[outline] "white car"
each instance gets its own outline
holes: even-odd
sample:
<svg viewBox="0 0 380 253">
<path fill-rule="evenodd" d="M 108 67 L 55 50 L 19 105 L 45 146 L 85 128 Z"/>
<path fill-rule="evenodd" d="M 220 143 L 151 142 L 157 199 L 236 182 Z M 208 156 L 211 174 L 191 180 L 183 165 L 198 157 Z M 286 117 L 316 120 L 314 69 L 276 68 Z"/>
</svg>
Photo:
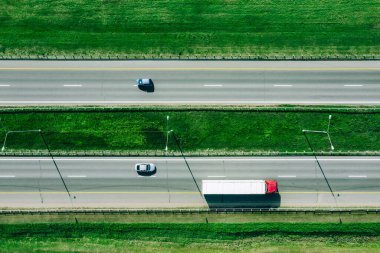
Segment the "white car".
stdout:
<svg viewBox="0 0 380 253">
<path fill-rule="evenodd" d="M 137 86 L 140 87 L 149 87 L 153 86 L 153 82 L 152 79 L 137 79 L 136 82 Z"/>
<path fill-rule="evenodd" d="M 156 166 L 152 163 L 139 163 L 135 165 L 135 168 L 136 172 L 147 173 L 152 173 L 156 171 Z"/>
</svg>

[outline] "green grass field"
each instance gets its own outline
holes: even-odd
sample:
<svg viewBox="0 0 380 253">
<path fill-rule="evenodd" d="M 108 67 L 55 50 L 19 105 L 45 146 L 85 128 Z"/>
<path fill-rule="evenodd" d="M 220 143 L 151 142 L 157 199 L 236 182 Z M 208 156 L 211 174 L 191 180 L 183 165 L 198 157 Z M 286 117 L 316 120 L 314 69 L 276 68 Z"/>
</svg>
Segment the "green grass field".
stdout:
<svg viewBox="0 0 380 253">
<path fill-rule="evenodd" d="M 0 224 L 47 223 L 70 223 L 76 220 L 81 223 L 184 223 L 239 223 L 304 223 L 369 223 L 380 223 L 380 214 L 373 213 L 363 214 L 363 212 L 343 213 L 332 213 L 328 212 L 322 213 L 320 211 L 315 213 L 304 213 L 300 212 L 294 213 L 257 213 L 182 213 L 143 213 L 141 212 L 137 214 L 133 213 L 92 213 L 80 214 L 76 213 L 64 214 L 56 214 L 52 213 L 44 214 L 14 214 L 0 215 Z"/>
<path fill-rule="evenodd" d="M 350 223 L 344 224 L 316 223 L 302 223 L 298 224 L 286 223 L 209 224 L 129 224 L 107 223 L 100 224 L 78 223 L 63 223 L 59 224 L 0 224 L 0 234 L 1 252 L 149 252 L 309 252 L 378 252 L 380 248 L 380 223 Z"/>
<path fill-rule="evenodd" d="M 113 151 L 122 150 L 126 151 L 141 150 L 164 150 L 166 139 L 166 116 L 170 115 L 169 128 L 173 130 L 180 146 L 184 152 L 194 152 L 212 150 L 223 152 L 241 151 L 256 152 L 267 151 L 294 152 L 311 151 L 307 139 L 314 151 L 330 151 L 330 145 L 326 134 L 303 134 L 302 129 L 327 130 L 329 112 L 278 112 L 232 111 L 228 112 L 218 111 L 146 111 L 106 111 L 100 112 L 83 111 L 79 112 L 33 112 L 0 114 L 2 120 L 0 125 L 1 137 L 5 136 L 6 130 L 42 129 L 51 150 L 108 150 Z M 332 141 L 335 147 L 335 151 L 379 151 L 380 135 L 380 113 L 368 113 L 359 110 L 355 113 L 333 113 L 330 130 Z M 18 133 L 8 135 L 6 146 L 8 151 L 23 149 L 27 150 L 46 149 L 38 133 Z M 174 135 L 169 134 L 169 151 L 179 151 L 178 146 L 175 141 Z"/>
<path fill-rule="evenodd" d="M 280 0 L 276 1 L 262 0 L 241 1 L 237 0 L 157 0 L 153 1 L 143 0 L 83 0 L 79 1 L 65 0 L 32 0 L 18 1 L 0 0 L 0 55 L 6 56 L 15 55 L 78 55 L 133 57 L 196 57 L 205 57 L 292 56 L 345 56 L 380 55 L 380 2 L 376 0 L 326 0 L 316 1 L 312 0 L 294 1 Z"/>
</svg>

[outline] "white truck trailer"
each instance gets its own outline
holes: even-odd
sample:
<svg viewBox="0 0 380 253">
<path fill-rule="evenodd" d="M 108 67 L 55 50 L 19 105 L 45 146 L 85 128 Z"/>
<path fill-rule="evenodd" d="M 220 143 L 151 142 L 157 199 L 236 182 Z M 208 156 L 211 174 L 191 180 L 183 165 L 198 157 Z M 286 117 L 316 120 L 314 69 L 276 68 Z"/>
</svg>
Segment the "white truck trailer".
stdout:
<svg viewBox="0 0 380 253">
<path fill-rule="evenodd" d="M 276 193 L 277 191 L 277 182 L 274 180 L 202 180 L 202 194 L 205 195 L 243 195 L 241 194 L 248 195 L 260 195 Z"/>
</svg>

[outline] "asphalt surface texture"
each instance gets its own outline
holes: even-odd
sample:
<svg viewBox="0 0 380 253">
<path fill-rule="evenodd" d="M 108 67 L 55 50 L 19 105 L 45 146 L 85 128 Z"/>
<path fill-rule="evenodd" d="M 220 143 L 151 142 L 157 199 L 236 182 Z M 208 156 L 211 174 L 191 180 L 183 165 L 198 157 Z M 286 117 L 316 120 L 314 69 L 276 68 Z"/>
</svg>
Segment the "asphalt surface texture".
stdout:
<svg viewBox="0 0 380 253">
<path fill-rule="evenodd" d="M 242 207 L 254 208 L 275 207 L 329 207 L 333 208 L 350 207 L 378 207 L 380 203 L 380 157 L 266 157 L 256 158 L 252 157 L 188 158 L 157 158 L 141 157 L 137 158 L 117 157 L 55 158 L 60 175 L 51 158 L 25 157 L 16 158 L 2 157 L 0 161 L 0 208 L 50 208 L 54 207 L 97 208 L 153 208 L 204 207 L 219 208 Z M 202 180 L 213 180 L 232 179 L 236 180 L 253 179 L 263 180 L 274 179 L 278 181 L 279 193 L 270 195 L 232 196 L 204 196 L 198 191 L 202 189 Z M 155 163 L 157 167 L 156 174 L 140 175 L 134 170 L 134 164 L 141 162 Z"/>
<path fill-rule="evenodd" d="M 145 61 L 0 61 L 0 104 L 6 105 L 69 104 L 217 104 L 380 104 L 380 61 L 301 61 L 295 62 L 281 61 Z M 137 78 L 149 78 L 153 80 L 154 88 L 148 92 L 135 86 Z"/>
</svg>

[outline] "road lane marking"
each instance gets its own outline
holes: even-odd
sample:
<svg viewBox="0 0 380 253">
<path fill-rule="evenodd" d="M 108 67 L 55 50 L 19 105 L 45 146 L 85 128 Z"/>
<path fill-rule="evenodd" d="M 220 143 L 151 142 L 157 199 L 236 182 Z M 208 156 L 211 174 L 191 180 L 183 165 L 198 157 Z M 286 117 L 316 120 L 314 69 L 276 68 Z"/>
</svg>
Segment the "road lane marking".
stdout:
<svg viewBox="0 0 380 253">
<path fill-rule="evenodd" d="M 291 87 L 294 85 L 289 85 L 283 84 L 285 85 L 272 85 L 275 87 Z"/>
<path fill-rule="evenodd" d="M 350 175 L 347 177 L 352 178 L 367 178 L 367 176 L 365 175 Z"/>
<path fill-rule="evenodd" d="M 296 175 L 279 175 L 278 178 L 296 178 Z"/>
<path fill-rule="evenodd" d="M 84 175 L 69 175 L 66 177 L 71 178 L 85 178 L 88 176 Z"/>
<path fill-rule="evenodd" d="M 344 194 L 361 195 L 371 194 L 376 195 L 380 195 L 380 192 L 343 192 L 335 191 L 334 194 L 338 194 L 342 195 Z M 301 194 L 299 195 L 306 194 L 331 194 L 331 192 L 330 191 L 322 192 L 310 192 L 304 191 L 306 192 L 279 192 L 280 196 L 282 194 Z"/>
<path fill-rule="evenodd" d="M 249 162 L 252 161 L 261 162 L 259 161 L 267 162 L 280 161 L 278 162 L 289 161 L 297 161 L 301 162 L 306 161 L 316 161 L 316 158 L 248 158 L 250 157 L 244 158 L 225 157 L 221 158 L 216 157 L 214 158 L 187 158 L 187 160 L 192 161 L 200 162 L 207 161 L 245 161 Z M 55 161 L 136 161 L 136 158 L 130 157 L 121 158 L 117 157 L 107 157 L 101 158 L 97 157 L 93 157 L 73 158 L 68 157 L 66 158 L 54 158 Z M 375 158 L 371 157 L 367 158 L 328 158 L 318 157 L 318 161 L 345 162 L 360 161 L 375 162 L 379 162 L 380 158 Z M 52 161 L 52 158 L 40 157 L 31 157 L 25 158 L 21 157 L 15 158 L 10 158 L 0 157 L 0 161 Z M 154 160 L 157 161 L 183 161 L 183 158 L 175 158 L 155 157 Z M 141 157 L 138 159 L 145 160 L 152 160 L 152 157 Z"/>
<path fill-rule="evenodd" d="M 0 87 L 10 87 L 12 85 L 6 84 L 0 84 Z"/>
<path fill-rule="evenodd" d="M 69 193 L 77 195 L 81 194 L 85 194 L 83 195 L 90 194 L 108 195 L 115 194 L 134 195 L 155 194 L 159 195 L 174 194 L 180 195 L 182 194 L 187 195 L 200 194 L 200 193 L 196 191 L 192 192 L 174 192 L 176 191 L 170 192 L 166 191 L 162 192 L 126 192 L 128 191 L 122 192 L 103 192 L 97 191 L 99 192 L 92 191 L 94 192 L 71 192 Z M 32 192 L 25 191 L 21 192 L 15 192 L 0 192 L 0 195 L 18 195 L 27 194 L 31 195 L 38 194 L 64 195 L 68 194 L 67 193 L 66 191 L 56 192 L 38 192 L 40 191 Z M 282 194 L 298 194 L 302 195 L 303 194 L 331 194 L 331 192 L 329 191 L 322 192 L 310 191 L 311 192 L 306 191 L 304 192 L 279 192 L 280 196 Z M 334 194 L 338 194 L 339 193 L 341 195 L 345 194 L 360 195 L 365 195 L 369 194 L 376 195 L 380 195 L 380 192 L 376 191 L 378 192 L 334 192 Z"/>
<path fill-rule="evenodd" d="M 346 87 L 362 87 L 363 85 L 356 84 L 353 84 L 349 85 L 343 85 Z"/>
<path fill-rule="evenodd" d="M 244 67 L 240 68 L 234 67 L 173 67 L 158 67 L 154 68 L 144 67 L 103 67 L 104 68 L 98 67 L 49 67 L 51 68 L 43 67 L 1 67 L 0 70 L 8 70 L 13 71 L 17 70 L 22 71 L 39 71 L 43 70 L 48 71 L 145 71 L 143 70 L 152 71 L 376 71 L 380 70 L 380 68 L 376 67 L 333 67 L 329 68 L 323 67 L 272 67 Z"/>
<path fill-rule="evenodd" d="M 156 175 L 150 176 L 144 176 L 138 175 L 139 178 L 143 178 L 156 177 Z"/>
<path fill-rule="evenodd" d="M 82 87 L 82 85 L 80 84 L 66 84 L 62 86 L 66 87 Z"/>
<path fill-rule="evenodd" d="M 156 195 L 165 194 L 179 194 L 177 195 L 183 194 L 187 195 L 188 194 L 199 194 L 199 192 L 170 192 L 167 191 L 163 192 L 71 192 L 69 193 L 77 195 L 82 194 L 105 194 L 103 195 L 112 194 L 120 194 L 131 195 L 135 194 L 139 195 L 146 194 L 158 194 Z M 0 192 L 0 195 L 17 195 L 28 194 L 32 195 L 37 194 L 42 194 L 61 195 L 65 195 L 67 194 L 66 190 L 61 192 Z"/>
<path fill-rule="evenodd" d="M 13 175 L 0 175 L 0 178 L 15 178 L 15 176 Z"/>
<path fill-rule="evenodd" d="M 209 178 L 224 178 L 227 176 L 206 176 Z"/>
<path fill-rule="evenodd" d="M 227 100 L 219 101 L 207 100 L 203 101 L 185 100 L 181 101 L 169 100 L 165 101 L 145 100 L 140 100 L 130 101 L 126 100 L 122 101 L 105 101 L 99 100 L 79 101 L 75 100 L 61 101 L 38 101 L 34 100 L 28 101 L 22 100 L 18 101 L 0 101 L 0 104 L 102 104 L 127 104 L 134 105 L 149 104 L 153 105 L 158 104 L 212 104 L 221 104 L 225 105 L 232 104 L 260 104 L 264 105 L 287 104 L 308 104 L 313 105 L 328 104 L 326 105 L 335 104 L 341 105 L 352 104 L 380 104 L 380 100 L 374 101 L 365 101 L 367 100 L 359 101 L 309 101 L 299 101 L 295 100 L 273 101 L 253 100 L 249 100 L 243 101 L 244 100 L 232 101 Z"/>
<path fill-rule="evenodd" d="M 206 84 L 202 86 L 207 87 L 221 87 L 224 85 L 218 84 L 207 84 L 209 85 Z"/>
</svg>

